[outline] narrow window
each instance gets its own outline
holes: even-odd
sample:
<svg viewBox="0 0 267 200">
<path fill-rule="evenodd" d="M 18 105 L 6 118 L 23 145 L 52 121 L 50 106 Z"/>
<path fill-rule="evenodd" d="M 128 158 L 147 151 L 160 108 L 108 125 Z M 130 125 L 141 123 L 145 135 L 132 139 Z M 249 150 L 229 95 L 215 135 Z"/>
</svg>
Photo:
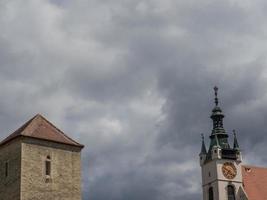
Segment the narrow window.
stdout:
<svg viewBox="0 0 267 200">
<path fill-rule="evenodd" d="M 9 163 L 7 162 L 5 162 L 5 177 L 8 177 L 9 173 L 8 174 L 9 170 Z"/>
<path fill-rule="evenodd" d="M 227 188 L 228 200 L 235 200 L 235 189 L 233 185 L 228 185 Z"/>
<path fill-rule="evenodd" d="M 209 200 L 214 200 L 213 188 L 211 187 L 210 187 L 208 192 L 209 194 Z"/>
<path fill-rule="evenodd" d="M 45 175 L 50 176 L 51 174 L 51 160 L 50 156 L 47 156 L 45 163 Z"/>
</svg>

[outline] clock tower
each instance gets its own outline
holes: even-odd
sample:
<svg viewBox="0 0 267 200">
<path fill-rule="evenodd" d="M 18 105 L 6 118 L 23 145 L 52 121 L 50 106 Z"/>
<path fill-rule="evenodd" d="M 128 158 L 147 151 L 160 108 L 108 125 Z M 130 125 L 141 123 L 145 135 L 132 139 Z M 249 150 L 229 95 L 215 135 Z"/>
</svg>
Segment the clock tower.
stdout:
<svg viewBox="0 0 267 200">
<path fill-rule="evenodd" d="M 210 144 L 208 150 L 206 148 L 204 139 L 204 135 L 202 133 L 202 144 L 201 151 L 199 155 L 200 160 L 200 164 L 202 172 L 202 178 L 203 200 L 241 200 L 245 199 L 243 191 L 242 180 L 242 167 L 241 169 L 242 158 L 237 139 L 235 131 L 233 131 L 234 142 L 232 147 L 229 145 L 228 138 L 229 137 L 224 128 L 223 123 L 224 114 L 219 106 L 218 96 L 218 88 L 214 86 L 215 98 L 215 106 L 212 111 L 211 118 L 213 122 L 213 128 L 209 137 L 210 139 Z"/>
</svg>

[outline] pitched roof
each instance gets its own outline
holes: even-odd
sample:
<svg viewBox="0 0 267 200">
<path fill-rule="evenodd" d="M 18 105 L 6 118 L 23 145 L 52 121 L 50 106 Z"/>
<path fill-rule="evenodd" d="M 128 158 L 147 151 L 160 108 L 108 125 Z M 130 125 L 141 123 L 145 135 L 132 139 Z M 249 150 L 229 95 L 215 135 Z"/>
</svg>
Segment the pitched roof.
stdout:
<svg viewBox="0 0 267 200">
<path fill-rule="evenodd" d="M 249 200 L 260 200 L 267 199 L 267 168 L 264 168 L 252 166 L 242 166 L 242 172 L 244 189 L 247 195 Z"/>
<path fill-rule="evenodd" d="M 28 121 L 18 129 L 1 142 L 0 145 L 2 145 L 16 138 L 21 136 L 34 138 L 46 140 L 70 145 L 77 146 L 82 148 L 83 146 L 69 137 L 56 127 L 50 122 L 41 115 L 39 114 L 38 114 Z"/>
</svg>

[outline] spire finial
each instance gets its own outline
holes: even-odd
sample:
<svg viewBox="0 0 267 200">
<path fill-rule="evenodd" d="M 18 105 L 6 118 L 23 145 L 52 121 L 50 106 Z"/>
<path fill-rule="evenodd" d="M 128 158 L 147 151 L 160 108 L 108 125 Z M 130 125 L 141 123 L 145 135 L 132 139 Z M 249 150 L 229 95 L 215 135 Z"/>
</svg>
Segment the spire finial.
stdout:
<svg viewBox="0 0 267 200">
<path fill-rule="evenodd" d="M 214 87 L 215 97 L 215 105 L 218 106 L 218 96 L 217 98 L 218 94 L 218 87 L 216 86 Z"/>
<path fill-rule="evenodd" d="M 201 135 L 202 141 L 204 141 L 204 134 L 202 132 Z"/>
<path fill-rule="evenodd" d="M 236 131 L 237 130 L 233 129 L 233 134 L 235 138 L 236 136 Z"/>
</svg>

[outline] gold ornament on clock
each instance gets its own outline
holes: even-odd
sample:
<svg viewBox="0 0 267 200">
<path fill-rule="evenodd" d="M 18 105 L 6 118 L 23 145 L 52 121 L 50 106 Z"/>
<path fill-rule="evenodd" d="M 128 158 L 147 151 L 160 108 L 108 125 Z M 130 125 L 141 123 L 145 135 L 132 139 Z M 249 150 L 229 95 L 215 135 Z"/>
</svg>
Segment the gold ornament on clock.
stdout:
<svg viewBox="0 0 267 200">
<path fill-rule="evenodd" d="M 225 162 L 222 167 L 222 172 L 224 176 L 228 179 L 233 179 L 235 178 L 237 174 L 237 170 L 234 164 L 230 162 Z"/>
</svg>

